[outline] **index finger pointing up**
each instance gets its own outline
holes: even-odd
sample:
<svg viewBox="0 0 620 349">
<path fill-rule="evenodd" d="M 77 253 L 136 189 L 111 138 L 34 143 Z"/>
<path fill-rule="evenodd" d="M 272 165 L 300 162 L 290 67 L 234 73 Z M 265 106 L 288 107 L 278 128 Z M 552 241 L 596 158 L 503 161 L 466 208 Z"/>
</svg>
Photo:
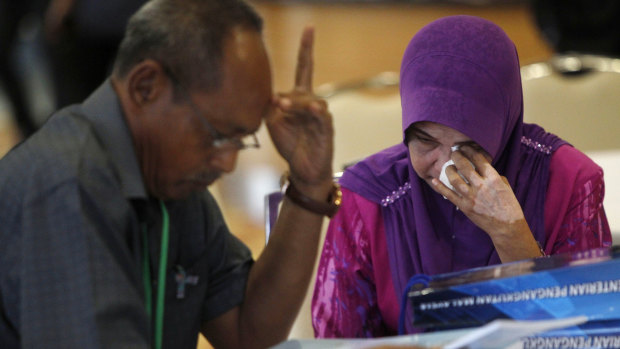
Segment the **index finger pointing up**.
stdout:
<svg viewBox="0 0 620 349">
<path fill-rule="evenodd" d="M 295 90 L 305 91 L 308 92 L 312 91 L 313 60 L 313 53 L 314 31 L 314 27 L 306 27 L 302 34 L 298 55 L 295 79 Z"/>
</svg>

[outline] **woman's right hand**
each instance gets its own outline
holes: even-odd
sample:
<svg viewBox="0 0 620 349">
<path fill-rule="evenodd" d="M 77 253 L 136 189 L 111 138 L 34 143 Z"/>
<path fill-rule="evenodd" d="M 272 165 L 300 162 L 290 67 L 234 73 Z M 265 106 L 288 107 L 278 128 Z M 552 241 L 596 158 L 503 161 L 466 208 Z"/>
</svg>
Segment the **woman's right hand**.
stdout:
<svg viewBox="0 0 620 349">
<path fill-rule="evenodd" d="M 507 179 L 497 172 L 483 152 L 465 144 L 459 150 L 452 153 L 451 158 L 456 163 L 445 170 L 451 184 L 455 187 L 452 191 L 437 179 L 432 180 L 434 189 L 453 203 L 475 224 L 490 236 L 503 262 L 511 261 L 540 256 L 541 252 L 526 221 L 523 211 Z M 463 175 L 465 179 L 458 174 L 457 170 Z"/>
</svg>

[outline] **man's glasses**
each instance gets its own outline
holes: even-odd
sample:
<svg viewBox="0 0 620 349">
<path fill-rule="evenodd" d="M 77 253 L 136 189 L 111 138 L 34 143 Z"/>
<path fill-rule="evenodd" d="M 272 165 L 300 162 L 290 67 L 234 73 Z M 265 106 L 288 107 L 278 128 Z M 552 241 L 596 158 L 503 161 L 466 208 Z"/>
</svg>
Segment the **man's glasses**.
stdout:
<svg viewBox="0 0 620 349">
<path fill-rule="evenodd" d="M 208 131 L 212 139 L 212 146 L 222 150 L 242 150 L 250 148 L 260 148 L 260 144 L 255 133 L 249 135 L 234 137 L 230 137 L 223 135 L 203 116 L 198 107 L 193 101 L 188 91 L 184 86 L 169 69 L 164 69 L 169 76 L 173 83 L 183 95 L 183 97 L 188 103 L 196 117 L 200 120 L 202 124 Z"/>
</svg>

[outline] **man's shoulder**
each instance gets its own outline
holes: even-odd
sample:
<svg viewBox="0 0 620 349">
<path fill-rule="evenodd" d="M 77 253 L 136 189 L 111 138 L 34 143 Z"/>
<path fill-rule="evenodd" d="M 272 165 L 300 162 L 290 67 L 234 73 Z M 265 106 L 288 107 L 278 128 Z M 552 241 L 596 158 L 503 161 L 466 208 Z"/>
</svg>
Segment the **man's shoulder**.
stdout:
<svg viewBox="0 0 620 349">
<path fill-rule="evenodd" d="M 106 168 L 106 155 L 89 121 L 80 113 L 79 106 L 72 106 L 61 110 L 51 116 L 41 129 L 10 151 L 0 162 L 0 171 L 6 182 L 22 182 L 27 181 L 45 186 L 54 186 L 82 175 L 93 174 Z"/>
</svg>

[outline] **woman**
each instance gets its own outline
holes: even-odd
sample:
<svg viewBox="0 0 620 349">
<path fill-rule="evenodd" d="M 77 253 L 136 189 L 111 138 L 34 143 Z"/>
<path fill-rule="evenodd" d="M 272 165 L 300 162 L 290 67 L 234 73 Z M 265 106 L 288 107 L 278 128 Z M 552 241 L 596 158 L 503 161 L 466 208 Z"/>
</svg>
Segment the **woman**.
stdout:
<svg viewBox="0 0 620 349">
<path fill-rule="evenodd" d="M 369 157 L 346 171 L 340 181 L 343 188 L 343 207 L 330 223 L 319 266 L 312 310 L 313 323 L 317 337 L 369 337 L 396 334 L 399 300 L 409 277 L 421 273 L 430 275 L 558 253 L 612 245 L 609 228 L 602 205 L 604 187 L 602 170 L 586 156 L 556 136 L 548 133 L 536 125 L 523 123 L 522 93 L 518 58 L 514 44 L 499 27 L 486 20 L 468 16 L 453 16 L 430 23 L 414 36 L 405 52 L 401 67 L 401 96 L 404 142 Z M 446 171 L 452 190 L 438 180 L 442 166 L 449 160 L 455 161 Z"/>
</svg>

